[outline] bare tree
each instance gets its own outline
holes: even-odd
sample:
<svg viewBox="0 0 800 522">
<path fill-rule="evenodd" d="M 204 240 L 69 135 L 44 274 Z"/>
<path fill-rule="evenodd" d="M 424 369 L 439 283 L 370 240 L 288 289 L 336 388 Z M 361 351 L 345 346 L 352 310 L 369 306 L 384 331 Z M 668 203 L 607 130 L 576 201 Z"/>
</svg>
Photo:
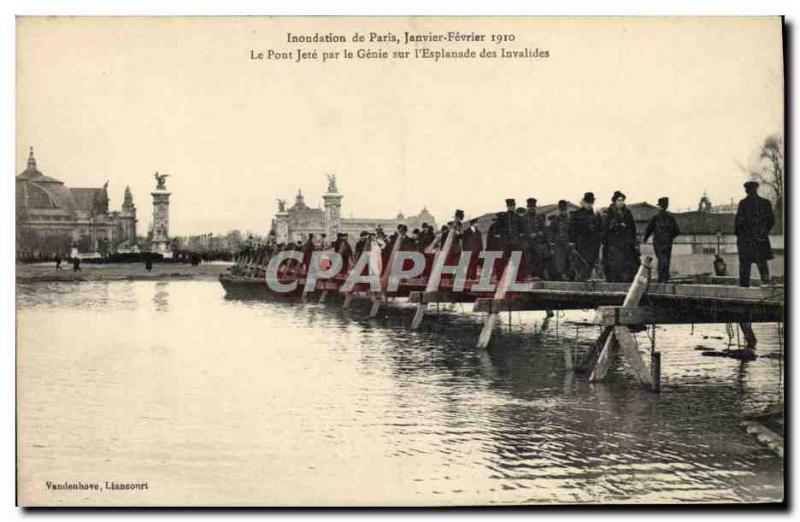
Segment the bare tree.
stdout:
<svg viewBox="0 0 800 522">
<path fill-rule="evenodd" d="M 757 181 L 767 188 L 768 196 L 775 204 L 776 212 L 782 212 L 784 193 L 784 167 L 783 138 L 778 135 L 770 135 L 765 140 L 760 149 L 757 165 L 749 167 L 738 166 L 752 180 Z"/>
</svg>

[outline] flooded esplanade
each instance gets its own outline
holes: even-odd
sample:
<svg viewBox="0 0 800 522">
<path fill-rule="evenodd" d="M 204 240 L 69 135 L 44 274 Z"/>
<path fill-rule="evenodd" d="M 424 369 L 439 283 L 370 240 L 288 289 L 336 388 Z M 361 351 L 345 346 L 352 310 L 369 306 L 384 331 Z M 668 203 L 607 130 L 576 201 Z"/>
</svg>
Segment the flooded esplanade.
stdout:
<svg viewBox="0 0 800 522">
<path fill-rule="evenodd" d="M 101 502 L 125 504 L 237 505 L 267 498 L 272 505 L 452 505 L 550 503 L 774 502 L 783 499 L 783 460 L 740 426 L 741 422 L 783 400 L 783 347 L 776 323 L 754 324 L 759 357 L 754 361 L 702 356 L 703 351 L 725 350 L 730 340 L 725 325 L 672 325 L 655 329 L 662 358 L 661 394 L 640 387 L 623 357 L 614 359 L 608 378 L 598 384 L 568 370 L 564 353 L 586 354 L 595 343 L 600 329 L 585 311 L 558 313 L 545 323 L 543 312 L 502 315 L 488 349 L 475 347 L 483 322 L 459 303 L 430 309 L 419 330 L 407 328 L 414 314 L 413 306 L 383 307 L 374 319 L 359 302 L 349 309 L 329 303 L 229 298 L 217 281 L 106 281 L 21 283 L 18 287 L 18 387 L 19 465 L 28 471 L 19 484 L 22 493 L 41 490 L 40 477 L 83 482 L 148 482 L 147 491 L 105 491 Z M 98 503 L 92 494 L 52 495 L 51 503 Z M 650 345 L 650 331 L 633 334 L 643 351 Z"/>
</svg>

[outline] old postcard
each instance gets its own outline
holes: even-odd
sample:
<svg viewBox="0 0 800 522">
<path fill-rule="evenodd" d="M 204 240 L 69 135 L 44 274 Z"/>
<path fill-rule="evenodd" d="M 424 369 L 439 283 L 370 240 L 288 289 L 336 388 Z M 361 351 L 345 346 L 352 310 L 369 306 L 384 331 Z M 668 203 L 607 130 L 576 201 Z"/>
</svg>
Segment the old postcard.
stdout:
<svg viewBox="0 0 800 522">
<path fill-rule="evenodd" d="M 783 20 L 779 17 L 545 17 L 20 17 L 17 22 L 16 261 L 17 329 L 17 503 L 22 506 L 419 506 L 674 504 L 772 504 L 784 502 L 784 89 Z"/>
</svg>

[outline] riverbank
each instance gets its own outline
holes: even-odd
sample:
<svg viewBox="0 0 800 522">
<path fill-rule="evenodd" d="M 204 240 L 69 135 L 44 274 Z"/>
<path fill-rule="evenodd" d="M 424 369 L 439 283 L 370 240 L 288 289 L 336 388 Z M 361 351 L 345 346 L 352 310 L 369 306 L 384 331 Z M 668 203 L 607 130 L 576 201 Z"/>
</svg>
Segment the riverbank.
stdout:
<svg viewBox="0 0 800 522">
<path fill-rule="evenodd" d="M 228 263 L 202 263 L 196 266 L 192 266 L 188 264 L 164 263 L 154 263 L 151 271 L 147 271 L 143 263 L 117 263 L 103 264 L 83 263 L 79 272 L 73 272 L 71 264 L 62 263 L 62 270 L 57 271 L 53 262 L 48 263 L 22 264 L 16 264 L 16 278 L 18 282 L 89 281 L 102 281 L 161 280 L 177 279 L 184 280 L 215 280 L 232 265 Z"/>
</svg>

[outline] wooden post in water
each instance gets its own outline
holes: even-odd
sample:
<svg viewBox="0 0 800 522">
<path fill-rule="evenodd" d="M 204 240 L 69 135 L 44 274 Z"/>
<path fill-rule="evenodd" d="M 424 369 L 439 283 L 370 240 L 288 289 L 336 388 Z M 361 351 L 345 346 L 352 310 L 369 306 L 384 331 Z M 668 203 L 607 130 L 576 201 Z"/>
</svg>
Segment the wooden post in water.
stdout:
<svg viewBox="0 0 800 522">
<path fill-rule="evenodd" d="M 507 290 L 512 282 L 512 274 L 515 276 L 517 272 L 517 266 L 516 259 L 512 256 L 510 256 L 504 270 L 495 292 L 494 296 L 494 300 L 502 299 L 506 296 Z M 498 312 L 492 309 L 485 319 L 483 327 L 477 345 L 478 348 L 487 348 L 498 317 Z"/>
<path fill-rule="evenodd" d="M 376 317 L 382 301 L 386 302 L 386 292 L 393 264 L 403 238 L 398 231 L 389 258 L 387 266 L 383 266 L 380 282 L 381 290 L 379 295 L 373 296 L 372 305 L 369 316 L 371 318 Z"/>
<path fill-rule="evenodd" d="M 639 382 L 653 389 L 653 376 L 647 369 L 641 356 L 638 352 L 636 343 L 632 333 L 626 326 L 615 326 L 605 342 L 588 380 L 595 382 L 604 379 L 609 369 L 614 343 L 617 342 L 630 363 Z M 624 308 L 637 306 L 646 291 L 652 266 L 652 258 L 648 256 L 640 267 L 629 289 L 622 306 Z"/>
<path fill-rule="evenodd" d="M 653 368 L 653 390 L 656 394 L 660 392 L 661 365 L 661 352 L 654 352 L 652 364 Z"/>
<path fill-rule="evenodd" d="M 343 309 L 349 309 L 353 298 L 353 293 L 351 292 L 347 292 L 343 303 Z"/>
<path fill-rule="evenodd" d="M 757 340 L 754 332 L 752 328 L 752 323 L 748 322 L 738 323 L 742 331 L 745 342 L 745 349 L 747 349 L 755 351 L 757 343 Z"/>
<path fill-rule="evenodd" d="M 444 244 L 440 251 L 434 256 L 434 265 L 427 282 L 425 292 L 422 297 L 421 302 L 417 304 L 417 309 L 410 326 L 411 329 L 418 329 L 424 316 L 427 305 L 425 298 L 427 293 L 437 291 L 436 287 L 441 279 L 441 274 L 446 258 L 449 254 L 455 234 L 455 224 L 449 225 L 449 231 Z"/>
</svg>

